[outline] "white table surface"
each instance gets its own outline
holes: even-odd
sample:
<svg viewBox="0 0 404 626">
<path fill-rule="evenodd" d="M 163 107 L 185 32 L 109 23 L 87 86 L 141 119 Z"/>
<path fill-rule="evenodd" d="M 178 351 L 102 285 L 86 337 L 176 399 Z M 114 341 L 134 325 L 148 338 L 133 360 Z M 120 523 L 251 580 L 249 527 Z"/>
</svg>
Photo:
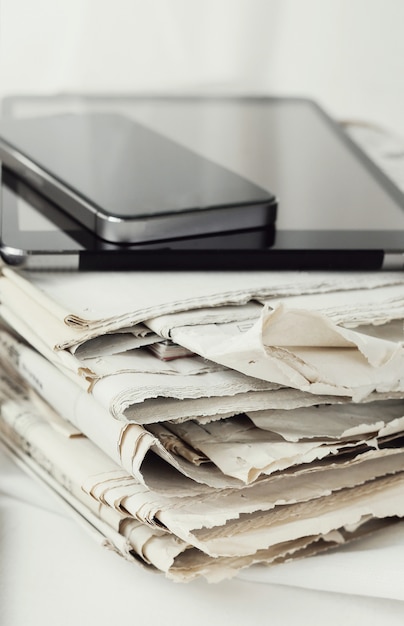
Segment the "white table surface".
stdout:
<svg viewBox="0 0 404 626">
<path fill-rule="evenodd" d="M 0 626 L 77 626 L 122 624 L 196 626 L 267 624 L 273 626 L 288 624 L 313 625 L 325 623 L 329 626 L 358 624 L 391 626 L 404 624 L 404 523 L 387 533 L 381 534 L 338 552 L 274 568 L 243 573 L 243 578 L 210 585 L 202 580 L 189 584 L 172 583 L 159 574 L 154 574 L 128 562 L 100 546 L 44 487 L 25 474 L 0 449 Z"/>
</svg>

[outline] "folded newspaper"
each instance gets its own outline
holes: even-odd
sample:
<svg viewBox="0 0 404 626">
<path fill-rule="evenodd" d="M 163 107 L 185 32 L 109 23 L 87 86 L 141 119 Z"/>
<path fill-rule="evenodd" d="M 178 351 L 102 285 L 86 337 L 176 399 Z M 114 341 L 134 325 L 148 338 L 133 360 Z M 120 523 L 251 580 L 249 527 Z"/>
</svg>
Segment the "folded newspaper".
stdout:
<svg viewBox="0 0 404 626">
<path fill-rule="evenodd" d="M 175 581 L 189 581 L 200 576 L 217 582 L 257 563 L 272 565 L 333 548 L 400 521 L 404 516 L 404 352 L 403 348 L 404 274 L 399 272 L 362 273 L 284 272 L 164 273 L 164 282 L 157 273 L 86 273 L 18 272 L 4 268 L 0 280 L 0 438 L 5 449 L 29 472 L 46 484 L 102 543 L 128 559 L 161 572 Z"/>
</svg>

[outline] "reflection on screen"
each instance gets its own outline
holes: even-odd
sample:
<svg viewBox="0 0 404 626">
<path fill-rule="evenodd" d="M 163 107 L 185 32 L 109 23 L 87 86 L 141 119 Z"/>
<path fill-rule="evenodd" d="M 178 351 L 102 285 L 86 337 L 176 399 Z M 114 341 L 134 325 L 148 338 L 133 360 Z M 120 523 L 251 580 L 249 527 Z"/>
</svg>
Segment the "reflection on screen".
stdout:
<svg viewBox="0 0 404 626">
<path fill-rule="evenodd" d="M 18 226 L 19 230 L 26 232 L 36 232 L 41 231 L 50 232 L 59 230 L 55 224 L 42 214 L 40 213 L 22 197 L 18 196 L 17 199 L 17 206 Z"/>
</svg>

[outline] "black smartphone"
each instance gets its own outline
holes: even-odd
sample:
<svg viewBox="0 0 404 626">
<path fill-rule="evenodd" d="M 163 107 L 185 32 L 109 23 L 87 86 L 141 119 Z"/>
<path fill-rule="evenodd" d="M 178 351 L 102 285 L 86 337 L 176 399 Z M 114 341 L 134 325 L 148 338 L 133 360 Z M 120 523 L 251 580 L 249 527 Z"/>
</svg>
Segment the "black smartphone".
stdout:
<svg viewBox="0 0 404 626">
<path fill-rule="evenodd" d="M 273 194 L 241 176 L 154 130 L 123 115 L 111 113 L 70 113 L 17 120 L 4 120 L 0 122 L 0 158 L 6 166 L 14 171 L 71 216 L 104 240 L 119 243 L 129 243 L 149 241 L 267 226 L 275 221 L 277 202 Z"/>
</svg>

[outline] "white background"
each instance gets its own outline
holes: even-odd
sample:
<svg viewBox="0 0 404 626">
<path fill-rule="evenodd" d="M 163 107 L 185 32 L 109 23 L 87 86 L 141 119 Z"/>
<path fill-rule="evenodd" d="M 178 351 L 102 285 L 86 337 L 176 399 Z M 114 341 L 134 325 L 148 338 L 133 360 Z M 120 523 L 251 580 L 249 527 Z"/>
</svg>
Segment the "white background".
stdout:
<svg viewBox="0 0 404 626">
<path fill-rule="evenodd" d="M 404 135 L 404 0 L 0 0 L 0 96 L 21 93 L 32 94 L 66 91 L 138 92 L 265 93 L 307 95 L 316 98 L 336 117 L 358 117 L 377 122 Z"/>
</svg>

